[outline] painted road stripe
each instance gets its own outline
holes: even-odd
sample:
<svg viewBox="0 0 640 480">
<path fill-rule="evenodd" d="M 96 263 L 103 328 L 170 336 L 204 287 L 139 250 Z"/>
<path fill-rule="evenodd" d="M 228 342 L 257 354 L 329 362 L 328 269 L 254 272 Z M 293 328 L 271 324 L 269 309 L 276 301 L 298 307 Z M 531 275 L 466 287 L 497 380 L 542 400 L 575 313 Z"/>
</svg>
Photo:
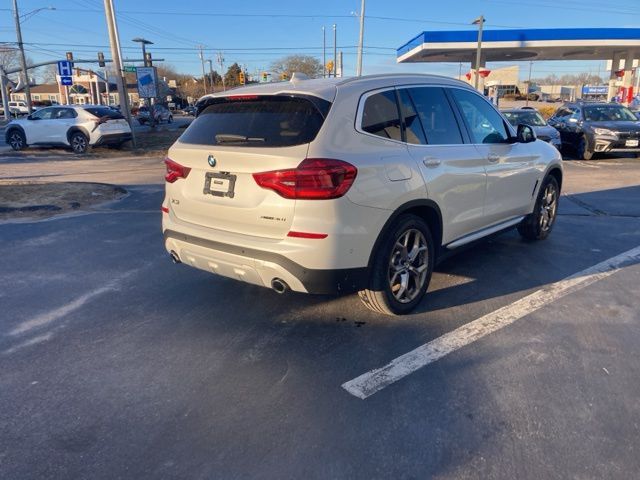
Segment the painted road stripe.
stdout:
<svg viewBox="0 0 640 480">
<path fill-rule="evenodd" d="M 343 384 L 343 388 L 356 397 L 365 399 L 388 386 L 421 368 L 453 352 L 511 324 L 518 320 L 552 302 L 610 276 L 627 264 L 640 261 L 640 246 L 632 249 L 549 285 L 513 303 L 481 317 L 425 344 L 393 360 L 385 366 L 365 373 Z"/>
</svg>

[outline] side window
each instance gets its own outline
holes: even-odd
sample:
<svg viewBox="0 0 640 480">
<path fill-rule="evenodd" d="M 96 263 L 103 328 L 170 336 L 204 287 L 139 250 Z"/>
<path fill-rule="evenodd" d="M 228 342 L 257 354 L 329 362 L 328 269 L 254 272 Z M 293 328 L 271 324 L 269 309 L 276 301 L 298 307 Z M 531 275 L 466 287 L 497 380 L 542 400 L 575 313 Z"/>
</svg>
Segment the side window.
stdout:
<svg viewBox="0 0 640 480">
<path fill-rule="evenodd" d="M 462 144 L 463 142 L 459 127 L 448 100 L 443 89 L 439 87 L 416 87 L 408 89 L 419 116 L 426 138 L 426 144 L 439 145 Z"/>
<path fill-rule="evenodd" d="M 369 96 L 364 105 L 361 128 L 365 132 L 385 138 L 401 141 L 402 139 L 401 125 L 394 89 Z"/>
<path fill-rule="evenodd" d="M 427 142 L 421 123 L 411 98 L 407 89 L 398 89 L 401 113 L 404 124 L 406 142 L 410 144 L 426 144 Z"/>
<path fill-rule="evenodd" d="M 54 112 L 54 108 L 45 108 L 37 111 L 32 114 L 32 118 L 36 119 L 45 120 L 51 119 Z"/>
<path fill-rule="evenodd" d="M 74 118 L 76 117 L 76 113 L 73 109 L 67 108 L 58 108 L 55 117 L 57 119 L 69 119 Z"/>
<path fill-rule="evenodd" d="M 462 114 L 466 121 L 473 143 L 479 144 L 496 143 L 502 143 L 507 141 L 509 137 L 508 131 L 500 114 L 485 100 L 478 94 L 468 91 L 455 88 L 457 89 L 450 89 L 459 106 Z"/>
</svg>

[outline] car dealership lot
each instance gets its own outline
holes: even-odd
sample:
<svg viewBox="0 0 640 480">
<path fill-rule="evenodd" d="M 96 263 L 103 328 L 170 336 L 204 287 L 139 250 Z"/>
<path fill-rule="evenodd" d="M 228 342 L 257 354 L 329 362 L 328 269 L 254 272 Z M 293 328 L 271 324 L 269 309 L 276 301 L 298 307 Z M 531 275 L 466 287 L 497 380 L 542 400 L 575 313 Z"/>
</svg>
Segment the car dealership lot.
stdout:
<svg viewBox="0 0 640 480">
<path fill-rule="evenodd" d="M 5 255 L 0 259 L 0 364 L 0 477 L 5 478 L 482 478 L 632 478 L 640 468 L 639 438 L 640 313 L 640 265 L 630 260 L 611 275 L 545 303 L 518 320 L 402 378 L 362 400 L 346 391 L 342 385 L 454 330 L 603 261 L 640 246 L 640 160 L 626 158 L 565 162 L 565 178 L 558 222 L 549 240 L 527 245 L 514 231 L 474 246 L 442 263 L 435 272 L 429 293 L 414 315 L 398 318 L 379 316 L 362 308 L 356 295 L 338 298 L 283 295 L 172 264 L 163 248 L 160 227 L 162 159 L 134 157 L 83 160 L 0 157 L 0 179 L 109 182 L 125 186 L 131 194 L 126 199 L 88 212 L 39 222 L 0 224 Z"/>
</svg>

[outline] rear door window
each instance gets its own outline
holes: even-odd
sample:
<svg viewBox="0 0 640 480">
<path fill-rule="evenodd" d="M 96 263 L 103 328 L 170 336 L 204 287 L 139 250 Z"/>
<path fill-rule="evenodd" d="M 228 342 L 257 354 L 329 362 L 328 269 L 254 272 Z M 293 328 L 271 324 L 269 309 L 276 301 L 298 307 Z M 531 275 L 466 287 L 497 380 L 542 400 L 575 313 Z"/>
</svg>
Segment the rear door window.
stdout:
<svg viewBox="0 0 640 480">
<path fill-rule="evenodd" d="M 442 87 L 417 87 L 408 89 L 414 104 L 426 136 L 426 144 L 441 145 L 462 144 L 463 141 L 461 133 L 453 111 Z"/>
<path fill-rule="evenodd" d="M 304 144 L 312 142 L 320 130 L 331 103 L 316 97 L 312 99 L 301 96 L 281 95 L 259 96 L 253 94 L 240 97 L 224 97 L 209 99 L 199 107 L 199 114 L 180 138 L 180 142 L 187 144 L 208 145 L 223 145 L 249 147 L 284 147 Z"/>
<path fill-rule="evenodd" d="M 361 129 L 365 132 L 388 139 L 402 141 L 402 130 L 399 112 L 396 100 L 395 90 L 389 90 L 374 94 L 366 98 L 362 114 Z"/>
<path fill-rule="evenodd" d="M 410 144 L 426 144 L 427 142 L 418 114 L 407 89 L 398 90 L 400 109 L 404 125 L 405 135 L 405 141 Z"/>
</svg>

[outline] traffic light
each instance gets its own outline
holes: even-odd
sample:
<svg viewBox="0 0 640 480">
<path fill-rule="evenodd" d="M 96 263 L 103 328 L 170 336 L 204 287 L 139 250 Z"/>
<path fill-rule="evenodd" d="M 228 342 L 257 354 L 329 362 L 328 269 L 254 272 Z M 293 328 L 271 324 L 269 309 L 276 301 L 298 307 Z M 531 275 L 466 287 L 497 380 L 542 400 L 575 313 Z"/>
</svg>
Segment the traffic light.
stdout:
<svg viewBox="0 0 640 480">
<path fill-rule="evenodd" d="M 284 72 L 283 72 L 280 77 L 281 80 L 284 81 L 285 81 L 289 79 L 289 77 L 288 73 Z"/>
<path fill-rule="evenodd" d="M 262 80 L 263 82 L 267 82 L 268 80 L 268 74 L 267 72 L 263 72 L 262 75 Z"/>
<path fill-rule="evenodd" d="M 331 60 L 329 60 L 326 65 L 326 69 L 329 74 L 331 74 L 333 71 L 334 66 L 334 62 Z"/>
<path fill-rule="evenodd" d="M 245 76 L 244 72 L 240 71 L 238 75 L 239 83 L 242 85 L 246 84 L 245 83 Z"/>
<path fill-rule="evenodd" d="M 146 52 L 145 55 L 145 66 L 151 67 L 152 65 L 152 55 L 150 52 Z"/>
<path fill-rule="evenodd" d="M 104 67 L 106 66 L 103 52 L 98 52 L 98 63 L 100 67 Z"/>
</svg>

